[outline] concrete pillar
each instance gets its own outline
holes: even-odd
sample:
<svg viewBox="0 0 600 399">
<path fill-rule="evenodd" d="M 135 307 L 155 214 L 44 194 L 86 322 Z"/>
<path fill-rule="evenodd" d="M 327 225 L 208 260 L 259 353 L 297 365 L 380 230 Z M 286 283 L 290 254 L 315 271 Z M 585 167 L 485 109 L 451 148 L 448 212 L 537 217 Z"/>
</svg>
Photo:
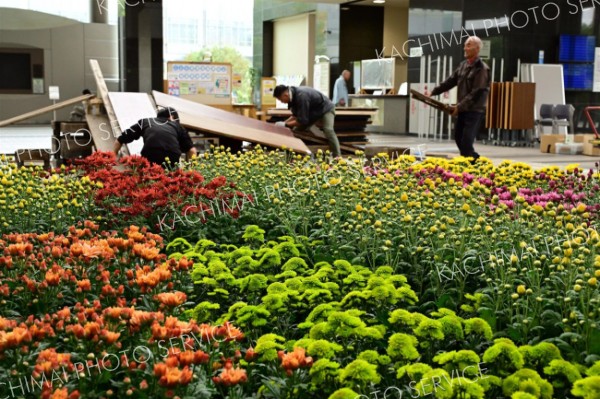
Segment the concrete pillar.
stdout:
<svg viewBox="0 0 600 399">
<path fill-rule="evenodd" d="M 108 6 L 109 0 L 90 0 L 91 18 L 91 23 L 97 23 L 108 24 Z"/>
<path fill-rule="evenodd" d="M 144 92 L 151 93 L 152 89 L 152 28 L 151 30 L 153 19 L 152 10 L 146 7 L 139 12 L 138 33 L 138 56 L 139 64 L 138 68 L 139 86 L 139 91 Z"/>
</svg>

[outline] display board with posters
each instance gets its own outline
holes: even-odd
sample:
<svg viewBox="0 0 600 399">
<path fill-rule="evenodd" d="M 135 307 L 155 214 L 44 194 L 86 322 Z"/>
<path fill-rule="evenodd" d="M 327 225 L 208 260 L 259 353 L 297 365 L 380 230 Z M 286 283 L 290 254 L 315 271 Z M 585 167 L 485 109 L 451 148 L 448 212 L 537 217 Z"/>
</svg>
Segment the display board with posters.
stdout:
<svg viewBox="0 0 600 399">
<path fill-rule="evenodd" d="M 261 79 L 261 104 L 263 109 L 277 106 L 276 105 L 276 100 L 273 96 L 274 90 L 276 86 L 277 82 L 275 78 L 263 77 Z"/>
<path fill-rule="evenodd" d="M 228 63 L 192 62 L 177 62 L 167 62 L 167 82 L 166 93 L 178 97 L 204 104 L 213 105 L 222 105 L 231 104 L 232 100 L 232 65 Z"/>
</svg>

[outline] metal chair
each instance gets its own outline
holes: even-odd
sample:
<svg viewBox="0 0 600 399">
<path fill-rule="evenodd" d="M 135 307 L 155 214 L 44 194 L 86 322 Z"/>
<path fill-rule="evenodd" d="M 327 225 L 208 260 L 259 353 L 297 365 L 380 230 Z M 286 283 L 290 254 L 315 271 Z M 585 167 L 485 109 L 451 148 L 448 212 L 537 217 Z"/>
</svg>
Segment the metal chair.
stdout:
<svg viewBox="0 0 600 399">
<path fill-rule="evenodd" d="M 540 108 L 539 117 L 537 121 L 538 131 L 538 138 L 543 132 L 543 126 L 551 126 L 554 134 L 554 104 L 542 104 Z"/>
<path fill-rule="evenodd" d="M 558 104 L 554 106 L 553 115 L 553 133 L 558 133 L 558 127 L 564 126 L 569 128 L 569 133 L 573 135 L 575 134 L 575 127 L 573 121 L 573 116 L 576 109 L 570 104 Z"/>
</svg>

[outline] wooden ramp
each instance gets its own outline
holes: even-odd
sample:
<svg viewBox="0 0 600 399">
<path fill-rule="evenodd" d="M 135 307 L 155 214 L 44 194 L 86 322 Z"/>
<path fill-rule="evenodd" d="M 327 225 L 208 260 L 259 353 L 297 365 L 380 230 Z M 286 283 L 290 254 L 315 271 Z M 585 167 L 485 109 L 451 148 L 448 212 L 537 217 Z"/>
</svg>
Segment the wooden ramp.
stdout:
<svg viewBox="0 0 600 399">
<path fill-rule="evenodd" d="M 52 105 L 29 112 L 0 122 L 0 127 L 8 126 L 9 125 L 25 120 L 53 111 L 72 105 L 76 104 L 94 97 L 91 93 L 87 95 L 84 95 L 60 102 Z"/>
<path fill-rule="evenodd" d="M 304 154 L 309 154 L 310 150 L 303 141 L 295 137 L 289 129 L 239 115 L 155 91 L 153 93 L 156 104 L 163 107 L 173 107 L 178 111 L 181 124 L 190 129 L 212 134 L 213 135 L 241 141 L 245 141 L 272 147 L 280 148 L 284 147 L 293 151 Z"/>
</svg>

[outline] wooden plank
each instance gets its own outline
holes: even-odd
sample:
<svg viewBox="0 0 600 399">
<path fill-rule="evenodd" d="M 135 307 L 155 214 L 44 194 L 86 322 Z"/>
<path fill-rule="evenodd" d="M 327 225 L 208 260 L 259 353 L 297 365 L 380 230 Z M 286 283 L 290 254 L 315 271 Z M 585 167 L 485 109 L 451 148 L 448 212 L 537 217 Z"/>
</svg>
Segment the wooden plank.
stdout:
<svg viewBox="0 0 600 399">
<path fill-rule="evenodd" d="M 98 115 L 86 114 L 86 120 L 88 124 L 88 128 L 92 137 L 96 151 L 105 151 L 112 152 L 114 147 L 114 143 L 116 140 L 115 132 L 111 128 L 110 122 L 107 115 L 103 114 Z"/>
<path fill-rule="evenodd" d="M 50 112 L 90 99 L 95 96 L 91 94 L 90 94 L 80 96 L 67 100 L 45 107 L 5 120 L 0 122 L 0 127 L 6 126 L 22 121 Z"/>
<path fill-rule="evenodd" d="M 103 102 L 108 118 L 112 132 L 113 142 L 118 136 L 115 131 L 119 126 L 114 110 L 110 101 L 108 93 L 109 93 L 100 67 L 98 61 L 94 59 L 90 59 L 90 64 L 96 83 L 97 87 L 97 91 L 99 95 Z M 126 144 L 122 145 L 122 151 L 127 155 L 131 154 Z M 122 132 L 118 132 L 119 134 Z"/>
<path fill-rule="evenodd" d="M 511 106 L 513 114 L 508 128 L 513 130 L 526 129 L 530 129 L 534 128 L 535 87 L 535 83 L 521 83 L 517 82 L 512 84 L 513 88 L 513 92 Z"/>
<path fill-rule="evenodd" d="M 327 139 L 316 137 L 306 132 L 294 132 L 295 136 L 303 140 L 319 144 L 328 145 L 329 143 Z M 354 154 L 356 150 L 360 150 L 361 148 L 356 147 L 340 143 L 340 150 L 348 152 Z"/>
<path fill-rule="evenodd" d="M 293 137 L 291 130 L 287 128 L 274 125 L 256 119 L 250 118 L 231 112 L 180 98 L 155 91 L 153 93 L 156 104 L 163 107 L 170 106 L 174 108 L 179 112 L 184 112 L 209 118 L 219 121 L 241 125 L 255 129 L 283 135 L 289 137 Z"/>
<path fill-rule="evenodd" d="M 364 137 L 368 136 L 368 133 L 364 132 L 344 132 L 340 133 L 336 132 L 336 135 L 339 137 L 359 137 L 364 136 Z"/>
<path fill-rule="evenodd" d="M 305 154 L 309 154 L 310 150 L 302 141 L 292 135 L 289 129 L 276 126 L 260 121 L 234 114 L 225 115 L 219 110 L 212 110 L 207 106 L 154 91 L 153 95 L 158 106 L 171 106 L 178 111 L 181 124 L 193 130 L 197 130 L 232 139 L 250 142 L 277 148 L 285 147 L 294 151 Z"/>
<path fill-rule="evenodd" d="M 342 108 L 336 108 L 335 110 L 336 116 L 355 116 L 362 117 L 366 116 L 370 117 L 376 114 L 378 110 L 377 108 L 370 108 L 352 107 L 354 108 L 347 107 Z M 276 116 L 287 117 L 291 115 L 290 109 L 272 108 L 266 111 L 267 115 L 272 116 Z"/>
<path fill-rule="evenodd" d="M 491 128 L 495 127 L 492 124 L 492 119 L 494 104 L 493 100 L 494 96 L 494 92 L 495 84 L 492 82 L 490 86 L 490 91 L 488 97 L 486 109 L 485 122 L 485 127 L 487 128 Z"/>
<path fill-rule="evenodd" d="M 428 105 L 434 108 L 446 113 L 451 114 L 449 105 L 441 102 L 423 94 L 413 89 L 410 89 L 411 97 Z"/>
</svg>

